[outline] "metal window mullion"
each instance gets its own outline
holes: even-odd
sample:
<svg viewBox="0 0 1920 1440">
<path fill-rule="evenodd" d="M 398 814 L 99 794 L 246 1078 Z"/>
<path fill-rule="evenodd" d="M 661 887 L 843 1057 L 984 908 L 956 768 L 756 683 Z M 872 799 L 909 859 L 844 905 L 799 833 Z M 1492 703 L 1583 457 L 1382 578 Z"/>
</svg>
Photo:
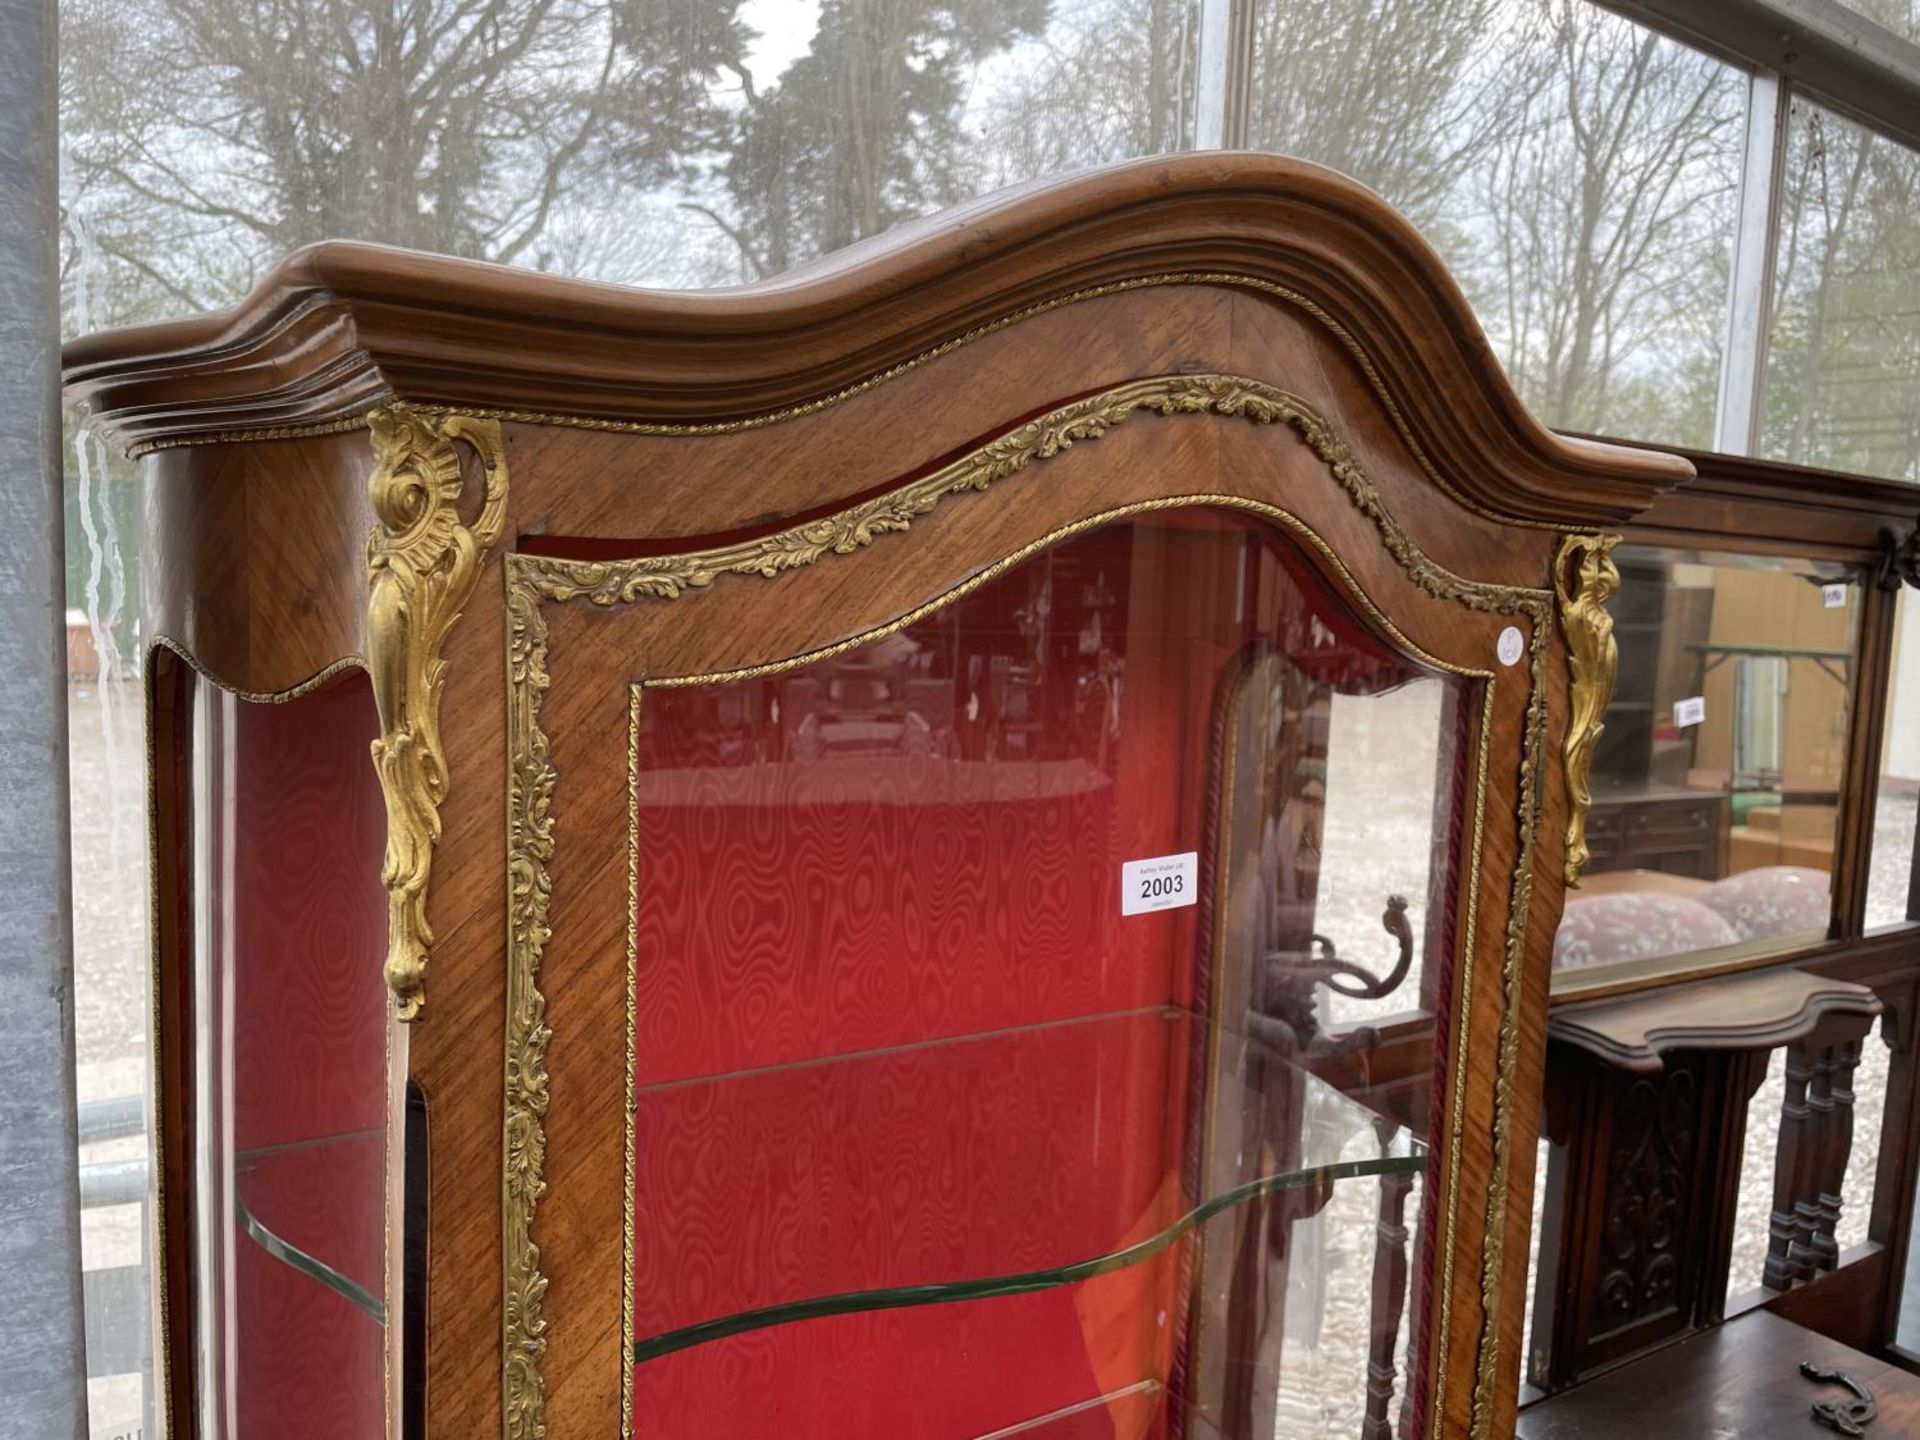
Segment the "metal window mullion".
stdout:
<svg viewBox="0 0 1920 1440">
<path fill-rule="evenodd" d="M 1743 68 L 1784 74 L 1801 94 L 1911 148 L 1920 148 L 1920 45 L 1868 17 L 1858 0 L 1598 0 L 1604 7 Z"/>
<path fill-rule="evenodd" d="M 1741 182 L 1738 197 L 1725 336 L 1715 417 L 1714 448 L 1725 453 L 1753 454 L 1759 447 L 1767 350 L 1785 154 L 1788 87 L 1780 74 L 1759 70 L 1750 77 Z"/>
<path fill-rule="evenodd" d="M 1245 149 L 1249 142 L 1249 95 L 1253 63 L 1253 0 L 1200 0 L 1199 54 L 1196 93 L 1195 149 Z"/>
<path fill-rule="evenodd" d="M 56 10 L 53 0 L 0 0 L 0 352 L 7 362 L 0 370 L 0 667 L 7 679 L 0 710 L 0 851 L 8 858 L 0 892 L 9 923 L 0 931 L 0 1007 L 9 1029 L 0 1058 L 0 1269 L 6 1300 L 0 1311 L 0 1433 L 54 1440 L 81 1440 L 87 1431 L 76 1085 L 68 774 L 61 420 L 57 393 L 59 341 Z"/>
</svg>

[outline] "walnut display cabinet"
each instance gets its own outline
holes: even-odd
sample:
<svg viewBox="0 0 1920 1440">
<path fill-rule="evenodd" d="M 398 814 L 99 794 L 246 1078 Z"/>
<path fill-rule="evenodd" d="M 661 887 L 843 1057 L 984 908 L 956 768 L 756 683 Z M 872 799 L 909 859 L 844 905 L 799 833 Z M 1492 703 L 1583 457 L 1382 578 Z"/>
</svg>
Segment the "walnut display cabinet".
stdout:
<svg viewBox="0 0 1920 1440">
<path fill-rule="evenodd" d="M 162 1356 L 171 1434 L 200 1437 L 926 1437 L 1506 1436 L 1513 1430 L 1552 935 L 1581 840 L 1592 732 L 1612 679 L 1612 531 L 1691 473 L 1682 459 L 1552 436 L 1523 411 L 1434 254 L 1373 195 L 1322 169 L 1270 157 L 1213 155 L 1144 162 L 982 201 L 747 290 L 654 294 L 343 242 L 296 253 L 236 311 L 82 340 L 66 354 L 68 391 L 142 468 L 151 750 Z"/>
</svg>

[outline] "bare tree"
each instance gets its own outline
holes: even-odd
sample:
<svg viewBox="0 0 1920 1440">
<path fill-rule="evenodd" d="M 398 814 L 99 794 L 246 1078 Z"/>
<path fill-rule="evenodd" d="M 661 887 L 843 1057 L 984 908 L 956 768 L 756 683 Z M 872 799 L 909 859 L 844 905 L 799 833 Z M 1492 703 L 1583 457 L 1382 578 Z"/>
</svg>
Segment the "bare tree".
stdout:
<svg viewBox="0 0 1920 1440">
<path fill-rule="evenodd" d="M 1500 8 L 1497 0 L 1332 0 L 1310 5 L 1268 0 L 1255 9 L 1256 64 L 1250 98 L 1250 133 L 1253 145 L 1307 158 L 1349 175 L 1375 189 L 1432 236 L 1445 254 L 1458 250 L 1452 232 L 1459 182 L 1492 139 L 1512 122 L 1504 101 L 1507 77 L 1488 62 L 1487 34 Z"/>
<path fill-rule="evenodd" d="M 1920 284 L 1920 156 L 1802 101 L 1791 116 L 1768 371 L 1763 443 L 1768 453 L 1799 463 L 1822 464 L 1920 480 L 1920 305 L 1913 299 Z"/>
<path fill-rule="evenodd" d="M 1049 0 L 824 0 L 810 51 L 763 91 L 743 74 L 748 92 L 721 171 L 733 213 L 708 205 L 705 211 L 737 244 L 750 273 L 768 275 L 963 198 L 969 193 L 962 115 L 976 68 L 987 58 L 1044 30 Z"/>
<path fill-rule="evenodd" d="M 1475 279 L 1476 298 L 1524 398 L 1551 424 L 1705 442 L 1724 303 L 1743 94 L 1735 76 L 1716 62 L 1575 0 L 1541 0 L 1529 24 L 1514 34 L 1503 62 L 1518 82 L 1514 123 L 1475 167 L 1487 260 Z"/>
<path fill-rule="evenodd" d="M 688 154 L 712 144 L 724 117 L 709 92 L 721 68 L 735 65 L 749 36 L 735 15 L 739 0 L 69 0 L 65 8 L 69 216 L 83 226 L 71 248 L 104 256 L 178 304 L 224 299 L 260 260 L 324 237 L 372 239 L 451 254 L 539 264 L 554 216 L 594 187 L 655 185 L 682 172 Z"/>
<path fill-rule="evenodd" d="M 1093 165 L 1186 148 L 1191 145 L 1198 35 L 1198 0 L 1114 0 L 1057 18 L 1041 40 L 1020 50 L 1019 65 L 976 106 L 981 140 L 975 168 L 981 190 Z"/>
</svg>

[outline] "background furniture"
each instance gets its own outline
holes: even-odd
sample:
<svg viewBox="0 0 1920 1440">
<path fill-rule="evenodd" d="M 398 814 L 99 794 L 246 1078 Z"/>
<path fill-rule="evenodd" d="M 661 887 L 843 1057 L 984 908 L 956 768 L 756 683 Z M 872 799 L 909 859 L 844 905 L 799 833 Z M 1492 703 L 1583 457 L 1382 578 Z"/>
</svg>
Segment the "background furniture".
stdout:
<svg viewBox="0 0 1920 1440">
<path fill-rule="evenodd" d="M 1556 1010 L 1549 1027 L 1546 1134 L 1551 1143 L 1529 1380 L 1543 1390 L 1558 1390 L 1684 1332 L 1718 1322 L 1724 1313 L 1748 1102 L 1765 1077 L 1770 1051 L 1785 1047 L 1790 1090 L 1779 1138 L 1766 1282 L 1778 1290 L 1834 1267 L 1840 1189 L 1852 1128 L 1851 1074 L 1881 1004 L 1868 988 L 1788 969 L 1764 971 Z"/>
</svg>

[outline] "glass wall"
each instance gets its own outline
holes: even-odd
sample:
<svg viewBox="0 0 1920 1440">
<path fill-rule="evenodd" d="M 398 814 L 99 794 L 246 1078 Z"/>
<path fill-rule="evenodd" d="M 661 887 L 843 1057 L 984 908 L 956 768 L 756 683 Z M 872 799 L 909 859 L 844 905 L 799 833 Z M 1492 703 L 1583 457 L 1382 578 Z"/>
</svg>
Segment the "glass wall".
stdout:
<svg viewBox="0 0 1920 1440">
<path fill-rule="evenodd" d="M 1790 113 L 1774 291 L 1774 317 L 1768 355 L 1763 453 L 1782 460 L 1920 481 L 1920 251 L 1920 155 L 1804 100 L 1795 100 Z"/>
<path fill-rule="evenodd" d="M 380 4 L 258 6 L 242 0 L 72 0 L 63 7 L 65 158 L 71 252 L 82 322 L 94 326 L 230 303 L 284 252 L 324 238 L 357 238 L 615 281 L 666 286 L 719 286 L 769 276 L 909 219 L 1021 179 L 1190 145 L 1197 34 L 1197 0 L 828 0 L 795 4 L 774 0 L 485 0 L 428 0 L 397 13 Z"/>
<path fill-rule="evenodd" d="M 1413 221 L 1459 278 L 1523 400 L 1550 425 L 1700 446 L 1711 443 L 1744 120 L 1745 76 L 1723 64 L 1577 0 L 1332 0 L 1320 5 L 1264 0 L 1257 7 L 1250 132 L 1254 146 L 1318 160 L 1375 188 Z"/>
<path fill-rule="evenodd" d="M 1846 8 L 1885 28 L 1898 37 L 1911 42 L 1920 41 L 1920 5 L 1913 0 L 1840 0 Z"/>
</svg>

